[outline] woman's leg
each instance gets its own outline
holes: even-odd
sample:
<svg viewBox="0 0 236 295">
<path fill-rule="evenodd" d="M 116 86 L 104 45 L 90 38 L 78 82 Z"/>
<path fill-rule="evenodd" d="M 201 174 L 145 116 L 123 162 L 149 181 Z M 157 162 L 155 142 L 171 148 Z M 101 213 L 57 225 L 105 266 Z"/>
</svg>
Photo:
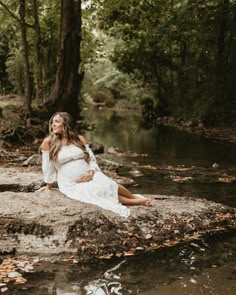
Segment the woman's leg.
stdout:
<svg viewBox="0 0 236 295">
<path fill-rule="evenodd" d="M 126 205 L 139 205 L 150 206 L 151 204 L 151 199 L 147 198 L 142 199 L 136 198 L 129 198 L 119 195 L 119 200 L 121 204 Z"/>
<path fill-rule="evenodd" d="M 142 205 L 149 206 L 151 203 L 151 199 L 149 198 L 143 198 L 141 199 L 135 196 L 127 189 L 123 186 L 119 184 L 118 187 L 119 200 L 122 204 L 127 205 Z"/>
<path fill-rule="evenodd" d="M 136 197 L 127 189 L 122 185 L 118 184 L 118 194 L 124 197 L 131 199 L 136 199 Z"/>
</svg>

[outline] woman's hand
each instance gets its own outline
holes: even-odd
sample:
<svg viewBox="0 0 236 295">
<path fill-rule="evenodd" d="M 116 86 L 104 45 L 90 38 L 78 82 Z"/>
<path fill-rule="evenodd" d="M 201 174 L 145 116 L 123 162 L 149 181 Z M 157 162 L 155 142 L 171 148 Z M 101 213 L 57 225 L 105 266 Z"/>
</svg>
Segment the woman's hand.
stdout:
<svg viewBox="0 0 236 295">
<path fill-rule="evenodd" d="M 53 189 L 52 188 L 52 184 L 47 184 L 47 185 L 42 187 L 35 191 L 38 192 L 45 191 Z"/>
<path fill-rule="evenodd" d="M 94 171 L 92 170 L 90 171 L 86 174 L 83 175 L 78 179 L 75 181 L 78 183 L 88 182 L 92 180 L 93 179 Z"/>
</svg>

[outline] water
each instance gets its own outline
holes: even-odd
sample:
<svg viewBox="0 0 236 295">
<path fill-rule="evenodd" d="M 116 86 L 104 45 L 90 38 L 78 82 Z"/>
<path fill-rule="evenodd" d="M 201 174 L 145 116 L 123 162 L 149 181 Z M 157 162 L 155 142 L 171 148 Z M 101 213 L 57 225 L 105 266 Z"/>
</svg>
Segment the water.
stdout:
<svg viewBox="0 0 236 295">
<path fill-rule="evenodd" d="M 150 155 L 154 162 L 171 164 L 172 163 L 178 164 L 199 165 L 210 166 L 216 162 L 223 167 L 230 167 L 236 164 L 236 160 L 235 145 L 231 144 L 224 144 L 216 143 L 209 139 L 204 139 L 201 137 L 181 132 L 171 128 L 156 126 L 151 127 L 140 120 L 140 114 L 127 111 L 120 112 L 109 110 L 103 110 L 97 111 L 91 110 L 87 112 L 86 116 L 94 121 L 96 128 L 91 133 L 87 131 L 86 135 L 91 141 L 105 144 L 105 150 L 107 151 L 108 147 L 114 146 L 119 148 L 124 151 L 130 150 L 141 154 L 146 153 Z"/>
<path fill-rule="evenodd" d="M 161 194 L 190 196 L 201 197 L 220 202 L 230 206 L 236 206 L 236 188 L 235 181 L 227 183 L 217 181 L 223 175 L 236 177 L 236 153 L 234 144 L 218 143 L 202 137 L 178 131 L 172 128 L 155 126 L 151 127 L 144 124 L 140 119 L 140 115 L 136 113 L 111 111 L 105 110 L 98 111 L 88 110 L 86 116 L 94 121 L 96 128 L 92 132 L 88 132 L 84 135 L 90 141 L 104 144 L 106 153 L 109 147 L 117 147 L 121 151 L 139 153 L 138 157 L 122 157 L 114 155 L 110 156 L 113 159 L 124 164 L 126 168 L 120 170 L 120 175 L 131 177 L 137 182 L 138 186 L 131 189 L 136 193 L 150 193 L 150 191 Z M 191 176 L 193 180 L 181 183 L 172 181 L 170 177 L 177 176 L 182 176 L 183 172 L 176 170 L 180 168 L 191 168 L 191 170 L 185 172 L 183 176 L 187 177 Z M 132 170 L 139 170 L 143 175 L 139 176 L 133 175 Z M 140 168 L 140 166 L 146 167 L 151 164 L 155 169 Z M 217 162 L 218 169 L 211 168 Z"/>
<path fill-rule="evenodd" d="M 236 271 L 232 261 L 234 253 L 228 248 L 227 242 L 215 236 L 211 241 L 207 241 L 180 246 L 170 249 L 166 249 L 154 254 L 128 259 L 124 259 L 107 265 L 107 269 L 101 266 L 98 276 L 90 277 L 90 279 L 81 279 L 66 285 L 62 284 L 58 288 L 59 294 L 94 294 L 98 295 L 113 294 L 141 294 L 150 295 L 159 294 L 157 295 L 184 294 L 235 294 L 235 287 Z"/>
<path fill-rule="evenodd" d="M 68 295 L 124 295 L 128 294 L 155 295 L 200 295 L 231 295 L 236 294 L 236 233 L 232 232 L 224 235 L 212 235 L 204 239 L 151 253 L 105 261 L 99 263 L 86 265 L 82 267 L 72 263 L 59 262 L 55 264 L 45 263 L 40 266 L 40 270 L 33 274 L 28 274 L 28 283 L 21 287 L 13 288 L 10 294 L 26 294 L 43 295 L 47 294 Z M 127 166 L 121 170 L 121 174 L 134 178 L 137 185 L 129 188 L 134 192 L 145 193 L 157 193 L 204 197 L 232 206 L 236 204 L 235 197 L 236 187 L 235 182 L 229 183 L 220 183 L 212 180 L 225 173 L 229 175 L 235 175 L 236 162 L 235 145 L 231 144 L 222 144 L 196 136 L 179 132 L 168 128 L 153 127 L 149 128 L 140 121 L 138 114 L 102 110 L 98 111 L 88 111 L 89 117 L 96 123 L 96 129 L 85 134 L 87 140 L 104 144 L 106 152 L 110 146 L 117 147 L 123 152 L 131 151 L 127 156 L 112 155 L 111 158 L 123 163 Z M 191 174 L 195 181 L 179 183 L 171 180 L 170 175 L 182 175 L 179 169 L 181 167 L 194 169 L 184 171 L 184 176 Z M 143 176 L 132 176 L 132 170 L 140 170 Z M 220 167 L 215 170 L 211 165 L 216 162 Z M 142 168 L 150 165 L 157 169 Z"/>
<path fill-rule="evenodd" d="M 144 254 L 127 258 L 122 258 L 88 265 L 83 268 L 79 266 L 62 262 L 54 265 L 43 264 L 40 271 L 34 274 L 29 273 L 27 277 L 30 282 L 21 287 L 12 289 L 10 294 L 19 295 L 23 294 L 28 295 L 32 294 L 37 295 L 55 294 L 60 295 L 123 295 L 130 294 L 135 295 L 139 294 L 146 295 L 170 295 L 174 294 L 185 295 L 233 295 L 236 291 L 236 233 L 235 234 L 213 235 L 203 240 L 196 241 L 186 244 L 182 244 L 172 248 L 164 249 L 151 253 Z"/>
</svg>

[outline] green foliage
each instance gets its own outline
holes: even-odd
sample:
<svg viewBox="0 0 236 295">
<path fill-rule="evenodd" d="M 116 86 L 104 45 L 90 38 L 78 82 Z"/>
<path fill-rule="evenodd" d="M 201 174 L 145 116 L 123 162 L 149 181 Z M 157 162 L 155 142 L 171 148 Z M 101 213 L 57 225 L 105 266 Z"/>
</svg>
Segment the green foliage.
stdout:
<svg viewBox="0 0 236 295">
<path fill-rule="evenodd" d="M 44 78 L 45 92 L 46 96 L 50 91 L 53 84 L 55 80 L 56 67 L 57 63 L 57 57 L 59 45 L 60 18 L 60 1 L 53 0 L 44 0 L 40 8 L 40 15 L 42 40 L 43 58 L 43 66 Z"/>
<path fill-rule="evenodd" d="M 22 54 L 21 35 L 19 31 L 19 24 L 17 20 L 19 17 L 18 12 L 19 6 L 19 1 L 13 0 L 4 1 L 8 8 L 15 16 L 15 18 L 11 15 L 0 5 L 0 17 L 2 21 L 0 24 L 0 34 L 1 38 L 0 49 L 0 62 L 3 66 L 1 67 L 0 78 L 1 87 L 9 91 L 15 92 L 22 95 L 24 86 L 23 75 L 24 68 Z M 42 39 L 42 64 L 44 77 L 44 81 L 43 81 L 45 94 L 49 93 L 54 82 L 56 70 L 56 60 L 59 42 L 60 12 L 60 1 L 53 0 L 43 0 L 38 1 L 39 9 L 39 15 Z M 37 36 L 33 27 L 34 20 L 32 16 L 32 1 L 26 1 L 26 21 L 31 27 L 27 27 L 27 33 L 31 74 L 32 80 L 36 75 L 37 66 L 36 47 L 36 42 Z M 33 88 L 31 93 L 34 93 Z"/>
<path fill-rule="evenodd" d="M 100 28 L 118 40 L 117 45 L 114 50 L 112 59 L 122 71 L 140 77 L 154 89 L 160 114 L 166 113 L 188 117 L 200 117 L 213 112 L 231 111 L 235 106 L 235 93 L 233 86 L 236 75 L 235 44 L 236 36 L 236 1 L 216 0 L 208 1 L 200 0 L 192 1 L 168 0 L 164 1 L 138 0 L 105 0 L 96 2 L 99 10 Z"/>
<path fill-rule="evenodd" d="M 119 70 L 111 60 L 111 54 L 118 43 L 123 41 L 117 41 L 117 39 L 111 36 L 110 37 L 98 28 L 98 21 L 97 17 L 98 7 L 98 2 L 88 2 L 83 11 L 83 37 L 81 54 L 82 56 L 82 69 L 85 70 L 85 75 L 82 92 L 84 100 L 88 102 L 104 103 L 107 105 L 128 108 L 133 108 L 138 106 L 137 102 L 141 100 L 142 97 L 146 95 L 150 96 L 154 95 L 153 91 L 148 87 L 144 86 L 141 80 L 134 79 L 133 75 L 129 75 Z"/>
<path fill-rule="evenodd" d="M 86 99 L 113 105 L 120 101 L 130 101 L 131 108 L 138 101 L 152 100 L 160 114 L 171 114 L 186 117 L 203 117 L 215 113 L 235 111 L 236 103 L 234 87 L 236 76 L 236 0 L 213 0 L 209 1 L 199 0 L 93 0 L 89 1 L 83 0 L 83 20 L 82 24 L 83 36 L 81 52 L 82 61 L 80 70 L 85 72 L 83 95 Z M 23 82 L 23 67 L 21 41 L 18 18 L 19 0 L 7 0 L 3 2 L 13 14 L 9 14 L 0 4 L 0 91 L 12 91 L 22 94 Z M 38 0 L 40 22 L 42 38 L 42 59 L 44 92 L 48 95 L 55 78 L 59 41 L 60 19 L 60 1 L 54 0 Z M 35 79 L 37 67 L 36 41 L 37 37 L 33 28 L 28 26 L 27 32 L 31 71 L 31 78 Z M 27 24 L 33 25 L 32 1 L 27 1 L 26 18 Z"/>
<path fill-rule="evenodd" d="M 11 83 L 12 87 L 12 91 L 21 95 L 25 92 L 23 87 L 24 83 L 23 70 L 24 72 L 23 65 L 23 61 L 21 49 L 15 47 L 13 48 L 12 48 L 8 55 L 8 59 L 7 59 L 6 63 L 8 78 Z"/>
<path fill-rule="evenodd" d="M 83 83 L 83 87 L 82 91 L 84 100 L 89 103 L 93 102 L 106 104 L 108 106 L 115 106 L 123 108 L 134 108 L 138 106 L 137 102 L 147 93 L 147 95 L 153 95 L 153 91 L 147 87 L 141 85 L 140 81 L 136 81 L 129 75 L 122 72 L 116 68 L 115 64 L 110 61 L 110 54 L 117 42 L 113 37 L 109 37 L 97 29 L 94 30 L 93 43 L 93 54 L 90 50 L 90 56 L 85 59 L 86 63 L 83 66 L 85 70 L 85 77 Z M 84 52 L 88 45 L 83 43 L 83 48 L 82 52 Z"/>
</svg>

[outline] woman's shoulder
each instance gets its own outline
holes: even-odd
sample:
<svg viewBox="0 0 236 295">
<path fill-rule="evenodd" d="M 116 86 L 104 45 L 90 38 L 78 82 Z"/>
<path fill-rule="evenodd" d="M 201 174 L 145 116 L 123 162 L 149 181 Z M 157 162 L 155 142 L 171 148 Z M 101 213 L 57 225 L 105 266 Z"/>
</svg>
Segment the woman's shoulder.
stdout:
<svg viewBox="0 0 236 295">
<path fill-rule="evenodd" d="M 84 136 L 80 135 L 78 135 L 80 141 L 81 141 L 83 145 L 87 145 L 88 143 Z"/>
<path fill-rule="evenodd" d="M 46 139 L 45 137 L 40 147 L 41 150 L 44 151 L 48 151 L 50 148 L 50 137 L 46 137 Z"/>
</svg>

